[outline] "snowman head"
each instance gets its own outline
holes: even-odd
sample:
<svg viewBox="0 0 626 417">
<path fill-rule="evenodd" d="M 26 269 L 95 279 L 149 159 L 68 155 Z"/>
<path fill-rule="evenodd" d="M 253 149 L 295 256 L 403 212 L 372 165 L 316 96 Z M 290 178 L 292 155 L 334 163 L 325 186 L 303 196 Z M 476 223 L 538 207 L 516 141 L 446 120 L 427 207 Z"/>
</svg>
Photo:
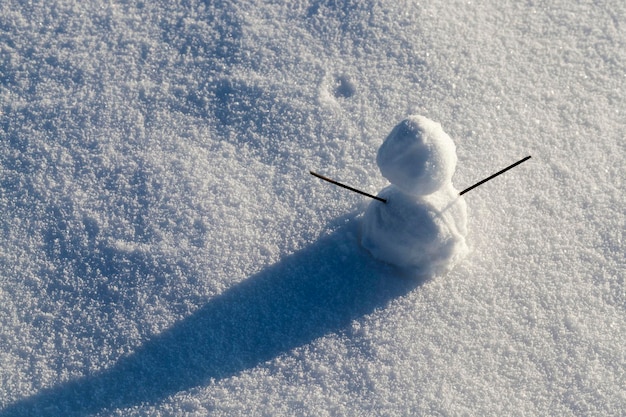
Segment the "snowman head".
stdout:
<svg viewBox="0 0 626 417">
<path fill-rule="evenodd" d="M 457 160 L 455 146 L 452 140 L 442 129 L 440 124 L 421 116 L 413 115 L 399 123 L 391 132 L 379 149 L 377 156 L 377 163 L 383 176 L 403 192 L 414 195 L 425 195 L 433 193 L 446 184 L 450 183 L 455 170 Z"/>
</svg>

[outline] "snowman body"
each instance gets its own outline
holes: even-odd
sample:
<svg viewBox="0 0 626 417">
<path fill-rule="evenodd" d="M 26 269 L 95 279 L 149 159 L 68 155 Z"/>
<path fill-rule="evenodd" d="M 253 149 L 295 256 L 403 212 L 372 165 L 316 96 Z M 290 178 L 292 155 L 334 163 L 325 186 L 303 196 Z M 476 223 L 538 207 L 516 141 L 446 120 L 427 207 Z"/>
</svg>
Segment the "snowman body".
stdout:
<svg viewBox="0 0 626 417">
<path fill-rule="evenodd" d="M 465 239 L 466 233 L 466 203 L 452 184 L 451 180 L 456 166 L 456 149 L 450 137 L 442 130 L 440 125 L 422 116 L 411 116 L 396 126 L 379 149 L 377 162 L 382 174 L 392 183 L 378 194 L 388 202 L 373 201 L 365 212 L 362 223 L 361 243 L 375 258 L 401 268 L 422 274 L 440 273 L 451 269 L 468 251 Z"/>
</svg>

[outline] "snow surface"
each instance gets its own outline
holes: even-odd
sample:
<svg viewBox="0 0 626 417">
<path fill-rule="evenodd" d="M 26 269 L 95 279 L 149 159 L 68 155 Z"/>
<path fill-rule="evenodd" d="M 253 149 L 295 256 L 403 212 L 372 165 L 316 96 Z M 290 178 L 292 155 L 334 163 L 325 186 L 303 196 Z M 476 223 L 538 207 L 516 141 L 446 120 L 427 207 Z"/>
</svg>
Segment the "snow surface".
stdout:
<svg viewBox="0 0 626 417">
<path fill-rule="evenodd" d="M 4 1 L 0 10 L 0 416 L 187 416 L 626 415 L 626 262 L 624 258 L 626 135 L 626 2 L 569 0 L 515 2 L 485 1 L 248 1 Z M 422 114 L 441 123 L 457 146 L 458 163 L 453 182 L 461 189 L 530 153 L 532 160 L 466 194 L 470 254 L 449 273 L 420 281 L 400 277 L 370 256 L 358 243 L 359 222 L 369 200 L 312 179 L 309 168 L 375 194 L 386 184 L 375 163 L 377 149 L 390 130 L 408 114 Z"/>
</svg>

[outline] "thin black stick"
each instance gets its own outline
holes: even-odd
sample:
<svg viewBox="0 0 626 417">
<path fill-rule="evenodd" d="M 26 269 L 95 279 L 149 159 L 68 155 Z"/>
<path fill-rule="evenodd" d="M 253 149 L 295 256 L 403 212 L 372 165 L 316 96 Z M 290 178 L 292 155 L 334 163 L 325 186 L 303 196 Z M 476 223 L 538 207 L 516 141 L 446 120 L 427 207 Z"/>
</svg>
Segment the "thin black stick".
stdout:
<svg viewBox="0 0 626 417">
<path fill-rule="evenodd" d="M 462 191 L 461 191 L 459 195 L 462 195 L 467 192 L 481 185 L 486 182 L 507 171 L 522 163 L 531 158 L 530 154 L 529 156 L 526 157 L 516 162 L 496 173 L 467 188 Z"/>
<path fill-rule="evenodd" d="M 316 173 L 312 171 L 309 173 L 316 177 L 341 187 L 360 194 L 374 199 L 380 201 L 384 203 L 386 203 L 387 200 L 367 193 L 362 191 L 346 185 L 338 182 L 329 178 Z"/>
</svg>

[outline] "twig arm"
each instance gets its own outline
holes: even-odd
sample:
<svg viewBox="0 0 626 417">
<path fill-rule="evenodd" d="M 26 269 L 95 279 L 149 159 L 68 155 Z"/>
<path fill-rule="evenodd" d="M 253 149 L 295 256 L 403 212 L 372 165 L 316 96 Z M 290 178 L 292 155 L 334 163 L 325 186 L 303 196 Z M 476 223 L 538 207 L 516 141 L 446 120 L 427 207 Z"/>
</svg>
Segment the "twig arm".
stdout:
<svg viewBox="0 0 626 417">
<path fill-rule="evenodd" d="M 496 177 L 522 163 L 531 158 L 530 154 L 529 156 L 526 157 L 512 164 L 498 172 L 488 177 L 469 187 L 460 192 L 459 195 L 462 195 L 471 190 Z"/>
<path fill-rule="evenodd" d="M 387 200 L 367 193 L 357 189 L 341 183 L 319 174 L 312 171 L 309 171 L 311 175 L 338 186 L 349 190 L 357 193 L 374 199 L 380 201 L 384 203 L 386 203 Z"/>
</svg>

